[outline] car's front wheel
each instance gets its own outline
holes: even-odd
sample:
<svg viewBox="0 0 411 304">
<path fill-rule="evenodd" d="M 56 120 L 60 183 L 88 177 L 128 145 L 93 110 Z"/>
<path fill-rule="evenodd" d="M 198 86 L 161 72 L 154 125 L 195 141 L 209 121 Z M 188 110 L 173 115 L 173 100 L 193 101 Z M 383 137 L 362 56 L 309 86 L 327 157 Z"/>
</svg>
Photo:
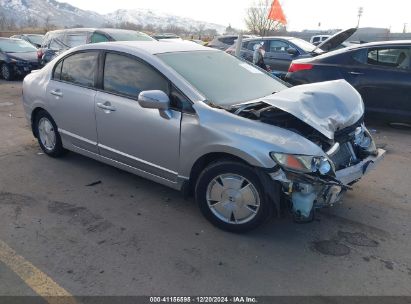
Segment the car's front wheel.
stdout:
<svg viewBox="0 0 411 304">
<path fill-rule="evenodd" d="M 4 62 L 1 66 L 1 74 L 2 78 L 8 81 L 12 80 L 13 78 L 13 74 L 11 69 L 9 65 L 5 63 Z"/>
<path fill-rule="evenodd" d="M 61 138 L 56 124 L 51 116 L 50 116 L 46 111 L 42 110 L 36 114 L 34 122 L 35 133 L 37 137 L 40 146 L 44 153 L 52 157 L 59 157 L 63 155 L 66 151 L 63 147 Z"/>
<path fill-rule="evenodd" d="M 233 232 L 246 232 L 256 228 L 262 224 L 272 212 L 272 205 L 266 200 L 265 193 L 259 178 L 254 168 L 240 162 L 232 161 L 219 161 L 208 166 L 200 175 L 197 181 L 195 191 L 195 196 L 201 210 L 205 217 L 212 223 L 221 229 Z"/>
</svg>

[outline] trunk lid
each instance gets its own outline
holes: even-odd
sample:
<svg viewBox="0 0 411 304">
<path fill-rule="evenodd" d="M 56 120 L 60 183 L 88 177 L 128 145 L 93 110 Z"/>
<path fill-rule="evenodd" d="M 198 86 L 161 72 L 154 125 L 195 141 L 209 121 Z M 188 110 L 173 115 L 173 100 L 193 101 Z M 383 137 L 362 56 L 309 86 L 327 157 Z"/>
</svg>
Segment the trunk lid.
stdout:
<svg viewBox="0 0 411 304">
<path fill-rule="evenodd" d="M 357 28 L 349 28 L 351 29 L 344 30 L 334 35 L 323 42 L 317 46 L 315 50 L 312 52 L 316 52 L 319 49 L 325 51 L 323 52 L 327 52 L 334 49 L 344 42 L 354 34 L 357 30 Z"/>
</svg>

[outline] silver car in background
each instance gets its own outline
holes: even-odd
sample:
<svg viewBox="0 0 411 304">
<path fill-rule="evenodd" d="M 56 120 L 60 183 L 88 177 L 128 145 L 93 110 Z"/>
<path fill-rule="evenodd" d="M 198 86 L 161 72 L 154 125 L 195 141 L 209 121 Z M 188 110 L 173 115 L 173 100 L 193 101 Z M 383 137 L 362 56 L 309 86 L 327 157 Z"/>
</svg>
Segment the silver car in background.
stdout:
<svg viewBox="0 0 411 304">
<path fill-rule="evenodd" d="M 48 156 L 61 157 L 67 149 L 117 167 L 194 196 L 203 214 L 215 225 L 228 231 L 243 232 L 257 227 L 273 214 L 280 215 L 290 209 L 296 221 L 311 221 L 315 209 L 336 204 L 350 187 L 381 160 L 385 151 L 377 149 L 371 136 L 363 122 L 364 107 L 360 95 L 344 80 L 289 88 L 283 83 L 251 65 L 223 52 L 198 45 L 173 42 L 152 41 L 148 42 L 116 42 L 80 46 L 58 57 L 41 70 L 26 76 L 23 85 L 23 102 L 27 118 L 42 149 Z"/>
</svg>

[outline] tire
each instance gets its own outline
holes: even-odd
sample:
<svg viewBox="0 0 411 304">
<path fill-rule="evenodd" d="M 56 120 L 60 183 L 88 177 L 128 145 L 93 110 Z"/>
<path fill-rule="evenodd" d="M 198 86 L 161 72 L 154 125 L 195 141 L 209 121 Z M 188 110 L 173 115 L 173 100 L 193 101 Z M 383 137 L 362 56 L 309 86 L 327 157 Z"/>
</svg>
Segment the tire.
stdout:
<svg viewBox="0 0 411 304">
<path fill-rule="evenodd" d="M 0 69 L 1 76 L 4 80 L 9 81 L 13 80 L 13 77 L 14 79 L 13 73 L 9 65 L 5 63 L 3 63 L 0 68 L 1 70 Z"/>
<path fill-rule="evenodd" d="M 63 147 L 61 138 L 56 124 L 50 114 L 43 110 L 40 110 L 36 115 L 34 119 L 34 132 L 38 140 L 39 145 L 44 153 L 51 157 L 57 158 L 60 157 L 66 153 L 66 151 Z"/>
<path fill-rule="evenodd" d="M 197 181 L 195 189 L 195 197 L 202 213 L 210 222 L 219 228 L 231 232 L 242 233 L 250 231 L 262 225 L 273 212 L 273 204 L 267 199 L 261 182 L 255 168 L 239 162 L 233 161 L 219 161 L 208 166 L 200 175 Z"/>
</svg>

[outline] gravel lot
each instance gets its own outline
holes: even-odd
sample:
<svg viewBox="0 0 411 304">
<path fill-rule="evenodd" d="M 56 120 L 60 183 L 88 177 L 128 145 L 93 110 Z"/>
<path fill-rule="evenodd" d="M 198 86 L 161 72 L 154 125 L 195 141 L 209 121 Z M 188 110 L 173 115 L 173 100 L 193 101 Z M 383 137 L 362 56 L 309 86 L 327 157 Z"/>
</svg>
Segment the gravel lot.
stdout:
<svg viewBox="0 0 411 304">
<path fill-rule="evenodd" d="M 303 225 L 294 224 L 290 219 L 273 220 L 262 228 L 250 234 L 238 235 L 223 232 L 210 225 L 202 216 L 192 199 L 185 200 L 180 193 L 122 171 L 72 153 L 61 159 L 51 159 L 42 154 L 27 125 L 20 100 L 21 82 L 6 83 L 0 80 L 0 240 L 55 281 L 60 286 L 74 295 L 406 295 L 411 296 L 411 129 L 401 129 L 378 125 L 372 127 L 379 146 L 388 150 L 386 158 L 378 168 L 357 184 L 344 200 L 344 204 L 319 212 L 315 222 Z M 0 295 L 34 295 L 33 290 L 5 264 L 0 261 Z"/>
</svg>

